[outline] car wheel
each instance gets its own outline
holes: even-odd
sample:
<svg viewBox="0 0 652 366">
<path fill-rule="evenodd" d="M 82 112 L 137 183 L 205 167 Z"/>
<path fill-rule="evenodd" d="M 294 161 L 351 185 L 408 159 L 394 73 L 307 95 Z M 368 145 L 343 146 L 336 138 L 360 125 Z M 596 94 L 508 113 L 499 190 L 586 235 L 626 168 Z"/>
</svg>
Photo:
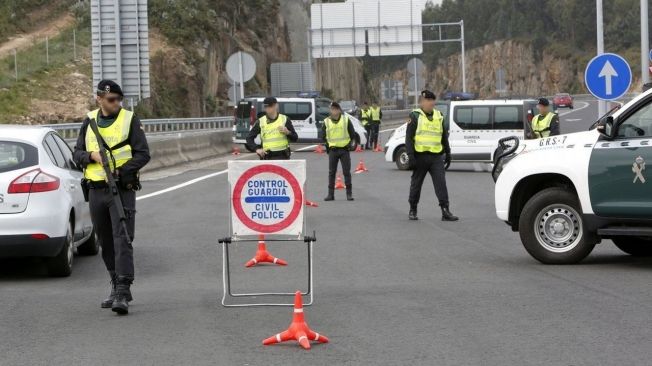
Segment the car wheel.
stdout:
<svg viewBox="0 0 652 366">
<path fill-rule="evenodd" d="M 94 228 L 88 240 L 78 247 L 77 250 L 78 254 L 85 256 L 93 256 L 98 254 L 100 247 L 99 242 L 96 235 Z"/>
<path fill-rule="evenodd" d="M 409 164 L 409 156 L 408 156 L 406 147 L 400 147 L 396 152 L 396 160 L 395 158 L 397 168 L 400 170 L 408 170 L 410 169 Z"/>
<path fill-rule="evenodd" d="M 536 194 L 525 204 L 519 220 L 519 230 L 522 243 L 530 255 L 539 261 L 546 264 L 572 264 L 580 261 L 590 254 L 596 244 L 595 235 L 586 231 L 583 222 L 579 201 L 575 194 L 563 188 L 554 187 L 546 189 Z"/>
<path fill-rule="evenodd" d="M 612 238 L 612 240 L 617 247 L 624 252 L 633 256 L 638 257 L 652 257 L 652 239 L 648 238 L 634 237 L 618 237 L 616 238 Z"/>
<path fill-rule="evenodd" d="M 49 275 L 53 277 L 68 277 L 72 272 L 72 267 L 74 255 L 74 250 L 72 224 L 68 223 L 67 231 L 61 251 L 57 256 L 47 259 L 47 266 Z"/>
<path fill-rule="evenodd" d="M 251 153 L 254 153 L 256 150 L 249 147 L 249 145 L 245 144 L 243 145 L 246 150 Z"/>
</svg>

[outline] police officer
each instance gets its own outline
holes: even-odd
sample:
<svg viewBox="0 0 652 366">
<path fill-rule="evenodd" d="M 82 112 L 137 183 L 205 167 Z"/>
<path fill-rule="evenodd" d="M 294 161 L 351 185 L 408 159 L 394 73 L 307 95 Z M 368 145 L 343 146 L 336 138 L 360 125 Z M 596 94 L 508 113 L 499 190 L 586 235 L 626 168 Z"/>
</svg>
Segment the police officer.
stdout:
<svg viewBox="0 0 652 366">
<path fill-rule="evenodd" d="M 111 278 L 112 289 L 109 297 L 100 303 L 102 308 L 110 308 L 120 314 L 128 314 L 128 304 L 132 299 L 130 288 L 134 278 L 133 246 L 125 238 L 117 210 L 113 200 L 113 195 L 108 186 L 105 171 L 102 165 L 98 139 L 89 124 L 94 120 L 105 146 L 111 168 L 116 179 L 124 208 L 130 239 L 134 238 L 136 191 L 141 188 L 138 179 L 139 172 L 150 160 L 148 144 L 140 121 L 132 112 L 122 108 L 123 92 L 118 84 L 110 80 L 103 80 L 97 85 L 96 100 L 100 108 L 89 112 L 82 124 L 74 153 L 74 161 L 84 169 L 84 175 L 89 191 L 89 203 L 92 221 L 102 249 L 102 257 Z"/>
<path fill-rule="evenodd" d="M 539 113 L 532 120 L 531 128 L 532 132 L 528 133 L 528 138 L 533 139 L 545 138 L 551 136 L 560 135 L 560 125 L 558 115 L 550 110 L 550 101 L 546 98 L 539 98 L 537 106 Z"/>
<path fill-rule="evenodd" d="M 371 119 L 370 125 L 371 135 L 371 147 L 376 149 L 378 144 L 379 134 L 381 122 L 383 116 L 383 112 L 376 102 L 373 102 L 371 109 L 370 107 Z"/>
<path fill-rule="evenodd" d="M 277 100 L 273 97 L 266 97 L 263 102 L 266 114 L 258 119 L 250 131 L 246 139 L 247 146 L 251 150 L 255 150 L 259 157 L 263 160 L 289 160 L 291 155 L 289 143 L 298 141 L 298 136 L 294 128 L 291 120 L 286 116 L 279 113 Z M 261 138 L 261 145 L 255 144 L 255 139 L 259 134 Z"/>
<path fill-rule="evenodd" d="M 360 112 L 361 121 L 363 126 L 366 131 L 367 135 L 366 146 L 365 144 L 365 149 L 369 149 L 370 144 L 371 130 L 370 120 L 371 118 L 371 112 L 369 108 L 369 106 L 367 102 L 363 102 L 363 105 Z"/>
<path fill-rule="evenodd" d="M 333 102 L 330 107 L 330 116 L 325 119 L 322 131 L 322 138 L 326 143 L 329 159 L 329 171 L 328 194 L 324 201 L 334 201 L 334 196 L 335 182 L 338 162 L 341 162 L 346 188 L 347 201 L 353 201 L 352 188 L 350 151 L 351 141 L 355 140 L 355 133 L 354 128 L 348 117 L 342 113 L 341 107 L 337 102 Z"/>
<path fill-rule="evenodd" d="M 407 126 L 406 137 L 406 145 L 410 167 L 414 169 L 412 174 L 409 198 L 410 209 L 409 214 L 409 220 L 418 220 L 417 209 L 425 176 L 429 173 L 433 181 L 435 192 L 441 208 L 443 221 L 457 221 L 458 217 L 454 216 L 449 209 L 449 200 L 445 177 L 445 165 L 450 163 L 451 159 L 448 138 L 448 132 L 443 122 L 443 116 L 435 107 L 436 95 L 430 91 L 426 90 L 421 92 L 419 103 L 421 107 L 410 114 L 410 120 Z"/>
</svg>

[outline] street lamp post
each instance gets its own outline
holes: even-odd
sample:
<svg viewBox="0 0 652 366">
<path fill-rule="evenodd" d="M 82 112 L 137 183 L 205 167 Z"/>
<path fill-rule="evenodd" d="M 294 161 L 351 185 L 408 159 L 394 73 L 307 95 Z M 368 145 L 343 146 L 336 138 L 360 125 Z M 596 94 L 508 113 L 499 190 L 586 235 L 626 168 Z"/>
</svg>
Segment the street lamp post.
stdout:
<svg viewBox="0 0 652 366">
<path fill-rule="evenodd" d="M 649 69 L 648 70 L 649 62 L 649 54 L 650 50 L 649 39 L 649 13 L 648 0 L 640 0 L 641 16 L 641 61 L 642 83 L 646 84 L 650 82 Z"/>
<path fill-rule="evenodd" d="M 604 42 L 603 19 L 603 0 L 596 0 L 596 13 L 597 35 L 597 55 L 600 55 L 604 53 Z M 606 101 L 601 100 L 598 102 L 599 110 L 599 118 L 606 113 L 607 109 Z M 647 1 L 643 0 L 641 1 Z"/>
</svg>

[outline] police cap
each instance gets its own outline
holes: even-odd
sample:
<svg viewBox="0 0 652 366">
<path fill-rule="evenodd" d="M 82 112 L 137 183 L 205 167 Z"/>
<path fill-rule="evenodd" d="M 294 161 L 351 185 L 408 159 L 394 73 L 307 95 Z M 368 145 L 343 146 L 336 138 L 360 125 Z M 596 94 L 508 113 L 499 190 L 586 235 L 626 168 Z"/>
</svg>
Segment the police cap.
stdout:
<svg viewBox="0 0 652 366">
<path fill-rule="evenodd" d="M 97 94 L 99 95 L 103 95 L 111 93 L 121 95 L 119 96 L 124 96 L 123 92 L 120 86 L 115 82 L 111 80 L 106 79 L 99 82 L 97 88 Z"/>
<path fill-rule="evenodd" d="M 341 108 L 340 104 L 334 101 L 333 101 L 330 106 L 331 108 L 335 108 L 341 110 Z"/>
<path fill-rule="evenodd" d="M 273 106 L 277 104 L 277 99 L 274 97 L 266 97 L 263 102 L 264 107 L 269 107 Z"/>
<path fill-rule="evenodd" d="M 543 106 L 549 106 L 550 104 L 549 100 L 546 98 L 539 98 L 537 104 Z"/>
<path fill-rule="evenodd" d="M 427 99 L 435 100 L 436 99 L 436 95 L 432 92 L 428 90 L 423 90 L 420 95 L 421 95 L 422 98 Z"/>
</svg>

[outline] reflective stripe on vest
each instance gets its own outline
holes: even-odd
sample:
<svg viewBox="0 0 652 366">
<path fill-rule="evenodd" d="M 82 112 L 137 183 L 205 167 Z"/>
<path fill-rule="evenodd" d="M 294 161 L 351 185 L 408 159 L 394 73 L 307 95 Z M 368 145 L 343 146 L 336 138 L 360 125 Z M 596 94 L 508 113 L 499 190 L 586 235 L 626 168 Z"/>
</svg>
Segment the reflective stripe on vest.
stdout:
<svg viewBox="0 0 652 366">
<path fill-rule="evenodd" d="M 282 151 L 288 149 L 289 143 L 287 136 L 280 132 L 278 128 L 285 126 L 287 119 L 286 115 L 279 114 L 275 122 L 269 123 L 266 115 L 259 118 L 260 124 L 262 145 L 264 150 L 269 151 Z"/>
<path fill-rule="evenodd" d="M 339 120 L 338 123 L 334 123 L 330 117 L 325 119 L 327 140 L 329 147 L 334 147 L 343 148 L 349 145 L 351 140 L 348 131 L 348 125 L 349 121 L 348 117 L 342 115 Z"/>
<path fill-rule="evenodd" d="M 132 149 L 129 144 L 113 150 L 114 147 L 128 140 L 133 116 L 133 112 L 129 111 L 125 109 L 121 109 L 115 121 L 110 126 L 102 128 L 98 124 L 98 130 L 104 140 L 110 151 L 106 150 L 109 157 L 109 165 L 112 171 L 122 166 L 132 158 Z M 104 169 L 101 164 L 93 162 L 87 166 L 84 172 L 85 178 L 97 182 L 106 180 L 106 175 Z M 92 129 L 88 125 L 85 138 L 86 151 L 90 152 L 99 151 L 99 144 L 96 136 Z M 88 118 L 98 120 L 100 110 L 98 109 L 87 113 Z"/>
<path fill-rule="evenodd" d="M 415 136 L 415 143 L 414 147 L 416 152 L 423 152 L 440 153 L 443 149 L 442 143 L 443 125 L 443 117 L 438 110 L 433 110 L 433 115 L 432 120 L 429 120 L 425 113 L 420 109 L 418 109 L 413 111 L 419 114 L 417 130 Z"/>
<path fill-rule="evenodd" d="M 541 114 L 538 114 L 533 118 L 532 123 L 532 127 L 534 134 L 536 138 L 544 138 L 550 136 L 550 126 L 553 118 L 555 114 L 550 112 L 544 117 L 546 118 L 541 118 Z"/>
<path fill-rule="evenodd" d="M 381 117 L 380 116 L 381 111 L 380 107 L 375 107 L 377 108 L 372 107 L 370 108 L 371 120 L 374 121 L 380 121 Z"/>
</svg>

